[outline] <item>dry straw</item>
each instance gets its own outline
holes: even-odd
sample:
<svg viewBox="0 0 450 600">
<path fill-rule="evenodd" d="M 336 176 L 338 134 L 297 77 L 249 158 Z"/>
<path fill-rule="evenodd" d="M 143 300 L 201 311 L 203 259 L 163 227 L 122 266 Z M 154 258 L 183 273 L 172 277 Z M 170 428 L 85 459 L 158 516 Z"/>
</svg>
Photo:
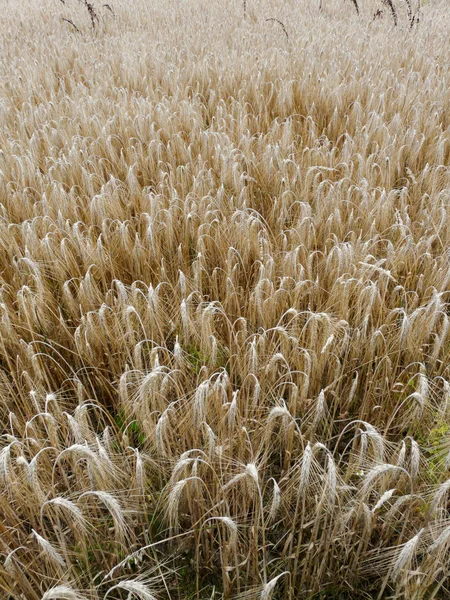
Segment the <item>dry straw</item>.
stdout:
<svg viewBox="0 0 450 600">
<path fill-rule="evenodd" d="M 0 281 L 0 596 L 16 600 L 68 600 L 204 598 L 286 598 L 341 597 L 440 598 L 449 587 L 450 327 L 449 315 L 450 63 L 448 39 L 449 16 L 445 2 L 308 0 L 289 6 L 279 0 L 181 3 L 26 0 L 3 14 L 0 41 Z"/>
</svg>

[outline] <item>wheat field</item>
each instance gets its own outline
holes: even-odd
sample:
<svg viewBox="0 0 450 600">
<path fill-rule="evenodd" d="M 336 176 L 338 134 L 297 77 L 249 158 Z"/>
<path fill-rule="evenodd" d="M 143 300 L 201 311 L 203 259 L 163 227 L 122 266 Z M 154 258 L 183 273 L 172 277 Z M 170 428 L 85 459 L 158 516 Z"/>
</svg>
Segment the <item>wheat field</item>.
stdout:
<svg viewBox="0 0 450 600">
<path fill-rule="evenodd" d="M 450 125 L 450 13 L 447 0 L 128 0 L 99 1 L 71 0 L 0 0 L 0 503 L 0 598 L 7 600 L 93 600 L 448 599 L 450 595 Z"/>
</svg>

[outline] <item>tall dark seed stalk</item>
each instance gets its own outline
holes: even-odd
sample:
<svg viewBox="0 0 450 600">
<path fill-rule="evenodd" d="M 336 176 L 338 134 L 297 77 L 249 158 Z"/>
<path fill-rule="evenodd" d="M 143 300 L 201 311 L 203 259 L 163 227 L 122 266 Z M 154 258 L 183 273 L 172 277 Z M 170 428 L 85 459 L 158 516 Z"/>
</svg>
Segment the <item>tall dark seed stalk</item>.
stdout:
<svg viewBox="0 0 450 600">
<path fill-rule="evenodd" d="M 85 5 L 88 11 L 91 21 L 92 28 L 95 29 L 96 25 L 96 21 L 98 24 L 99 20 L 98 17 L 95 11 L 93 4 L 90 3 L 86 0 L 85 1 Z"/>
<path fill-rule="evenodd" d="M 398 19 L 396 10 L 392 0 L 382 0 L 382 1 L 390 10 L 393 18 L 394 24 L 394 26 L 397 26 L 398 22 Z"/>
<path fill-rule="evenodd" d="M 354 4 L 356 11 L 359 16 L 360 13 L 359 8 L 357 0 L 352 0 L 353 5 Z"/>
<path fill-rule="evenodd" d="M 409 22 L 411 23 L 413 20 L 413 15 L 411 3 L 411 0 L 404 0 L 407 6 L 408 18 Z"/>
<path fill-rule="evenodd" d="M 279 20 L 275 18 L 267 18 L 266 21 L 272 21 L 276 22 L 282 27 L 283 31 L 286 36 L 287 40 L 289 40 L 289 36 L 287 31 L 283 23 Z"/>
</svg>

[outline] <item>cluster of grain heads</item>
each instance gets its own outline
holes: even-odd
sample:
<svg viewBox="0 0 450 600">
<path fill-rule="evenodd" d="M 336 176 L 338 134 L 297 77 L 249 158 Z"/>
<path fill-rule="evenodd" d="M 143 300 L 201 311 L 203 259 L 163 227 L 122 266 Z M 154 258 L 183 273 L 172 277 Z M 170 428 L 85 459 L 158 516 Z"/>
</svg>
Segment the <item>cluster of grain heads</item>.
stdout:
<svg viewBox="0 0 450 600">
<path fill-rule="evenodd" d="M 119 441 L 106 440 L 106 427 L 101 440 L 92 430 L 87 412 L 96 412 L 94 421 L 99 425 L 102 421 L 102 414 L 94 404 L 79 405 L 79 409 L 66 414 L 71 420 L 59 417 L 59 426 L 51 430 L 48 423 L 57 423 L 51 406 L 59 406 L 46 398 L 47 413 L 40 412 L 24 424 L 15 419 L 1 452 L 2 496 L 2 511 L 13 535 L 7 546 L 8 537 L 3 538 L 5 557 L 2 585 L 5 592 L 18 597 L 25 593 L 28 598 L 40 598 L 40 591 L 52 598 L 56 588 L 43 589 L 38 573 L 45 573 L 47 582 L 57 581 L 64 582 L 58 593 L 71 589 L 72 582 L 76 582 L 79 589 L 90 589 L 101 571 L 115 556 L 120 548 L 126 548 L 140 536 L 138 523 L 144 517 L 138 510 L 137 495 L 139 490 L 134 490 L 124 455 L 106 448 L 113 445 L 119 450 Z M 85 437 L 83 443 L 74 442 L 74 433 Z M 34 570 L 22 569 L 31 559 L 34 565 Z M 35 400 L 38 404 L 40 400 L 36 393 Z"/>
<path fill-rule="evenodd" d="M 352 3 L 362 14 L 348 19 L 342 0 L 325 1 L 318 17 L 316 0 L 296 8 L 264 0 L 243 3 L 245 21 L 236 26 L 236 15 L 243 7 L 188 0 L 181 6 L 136 1 L 132 7 L 66 0 L 60 7 L 74 34 L 56 27 L 50 1 L 26 2 L 26 8 L 6 14 L 1 24 L 0 167 L 0 592 L 13 600 L 111 600 L 167 598 L 308 598 L 328 593 L 403 598 L 444 598 L 449 585 L 450 345 L 449 296 L 450 81 L 446 14 L 435 0 L 412 37 L 393 36 L 386 26 L 363 28 L 363 10 L 375 10 L 378 2 Z M 400 25 L 404 9 L 412 23 L 420 5 L 386 3 Z"/>
</svg>

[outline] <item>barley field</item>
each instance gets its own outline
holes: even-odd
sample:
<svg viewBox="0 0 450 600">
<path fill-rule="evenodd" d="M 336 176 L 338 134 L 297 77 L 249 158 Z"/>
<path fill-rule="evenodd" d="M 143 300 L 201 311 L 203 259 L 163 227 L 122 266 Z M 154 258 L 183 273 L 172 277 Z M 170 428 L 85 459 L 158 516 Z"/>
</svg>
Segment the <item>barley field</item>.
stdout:
<svg viewBox="0 0 450 600">
<path fill-rule="evenodd" d="M 448 0 L 114 0 L 109 4 L 94 0 L 0 0 L 0 598 L 7 600 L 353 600 L 444 600 L 450 598 L 450 24 Z"/>
</svg>

